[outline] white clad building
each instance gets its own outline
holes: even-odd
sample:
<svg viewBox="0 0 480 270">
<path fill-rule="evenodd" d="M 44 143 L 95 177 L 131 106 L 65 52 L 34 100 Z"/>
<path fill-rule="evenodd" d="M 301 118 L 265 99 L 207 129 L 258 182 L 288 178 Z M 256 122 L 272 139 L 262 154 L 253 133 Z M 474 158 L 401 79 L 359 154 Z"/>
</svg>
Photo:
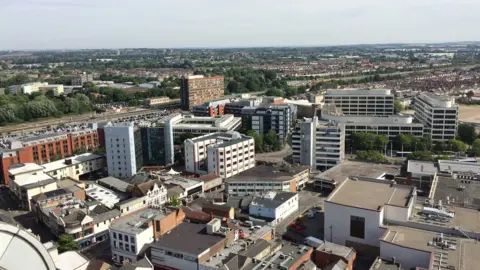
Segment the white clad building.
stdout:
<svg viewBox="0 0 480 270">
<path fill-rule="evenodd" d="M 298 193 L 288 192 L 282 192 L 278 193 L 274 192 L 270 192 L 260 197 L 255 197 L 252 201 L 249 206 L 249 214 L 252 215 L 265 218 L 275 223 L 280 222 L 298 210 Z"/>
<path fill-rule="evenodd" d="M 203 175 L 205 174 L 214 173 L 222 178 L 226 178 L 230 177 L 255 166 L 255 151 L 254 140 L 252 137 L 246 136 L 234 131 L 229 131 L 210 134 L 186 140 L 185 143 L 185 167 L 186 171 Z"/>
<path fill-rule="evenodd" d="M 344 160 L 345 144 L 345 125 L 331 121 L 327 122 L 318 120 L 317 116 L 312 119 L 305 119 L 297 125 L 292 135 L 292 142 L 293 158 L 294 162 L 304 165 L 309 165 L 318 170 L 323 171 L 335 166 Z"/>
<path fill-rule="evenodd" d="M 380 239 L 385 233 L 384 221 L 408 222 L 414 208 L 416 199 L 416 188 L 411 186 L 398 185 L 391 181 L 357 177 L 353 177 L 346 180 L 329 195 L 324 204 L 325 218 L 324 228 L 325 240 L 338 244 L 355 247 L 356 250 L 365 250 L 380 247 Z"/>
<path fill-rule="evenodd" d="M 442 96 L 431 93 L 421 93 L 415 98 L 414 107 L 416 119 L 425 126 L 425 133 L 428 134 L 433 142 L 440 141 L 447 141 L 456 137 L 458 126 L 458 117 L 459 107 L 455 103 L 454 97 Z"/>
<path fill-rule="evenodd" d="M 157 209 L 146 208 L 146 209 L 132 213 L 115 220 L 109 227 L 110 244 L 111 248 L 113 261 L 117 263 L 121 263 L 127 260 L 131 262 L 137 261 L 137 257 L 143 252 L 146 246 L 154 241 L 153 219 L 154 220 L 162 219 L 166 215 L 161 210 Z"/>
<path fill-rule="evenodd" d="M 325 104 L 335 104 L 339 109 L 340 107 L 345 115 L 375 115 L 379 116 L 388 115 L 392 115 L 395 113 L 394 108 L 394 95 L 390 89 L 330 89 L 325 92 L 324 101 Z"/>
<path fill-rule="evenodd" d="M 136 174 L 137 170 L 134 137 L 134 127 L 133 123 L 125 123 L 112 125 L 111 123 L 104 127 L 107 160 L 108 174 L 115 177 L 122 178 L 127 178 Z"/>
</svg>

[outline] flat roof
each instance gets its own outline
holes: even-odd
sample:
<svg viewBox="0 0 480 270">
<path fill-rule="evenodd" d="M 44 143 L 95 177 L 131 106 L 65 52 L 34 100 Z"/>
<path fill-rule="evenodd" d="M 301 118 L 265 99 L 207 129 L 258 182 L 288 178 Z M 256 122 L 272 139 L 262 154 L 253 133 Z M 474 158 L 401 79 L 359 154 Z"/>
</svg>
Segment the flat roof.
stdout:
<svg viewBox="0 0 480 270">
<path fill-rule="evenodd" d="M 55 266 L 59 269 L 63 270 L 70 269 L 77 269 L 89 263 L 89 259 L 83 256 L 80 252 L 74 251 L 65 251 L 67 252 L 60 253 L 57 260 L 55 262 Z"/>
<path fill-rule="evenodd" d="M 392 181 L 361 178 L 355 178 L 359 180 L 354 180 L 353 178 L 349 178 L 345 181 L 330 194 L 326 201 L 332 203 L 338 204 L 346 206 L 360 208 L 369 210 L 378 211 L 385 205 L 391 205 L 401 207 L 408 207 L 414 187 L 399 185 L 396 184 Z"/>
<path fill-rule="evenodd" d="M 260 197 L 254 197 L 251 203 L 252 205 L 275 209 L 293 197 L 297 195 L 297 193 L 289 192 L 283 192 L 275 194 L 272 196 L 268 196 L 268 195 Z"/>
<path fill-rule="evenodd" d="M 159 248 L 183 252 L 198 256 L 225 239 L 223 236 L 213 234 L 211 235 L 206 233 L 206 225 L 200 224 L 188 223 L 184 222 L 179 225 L 168 234 L 165 234 L 152 244 L 153 248 L 157 247 Z"/>
<path fill-rule="evenodd" d="M 57 181 L 47 174 L 42 173 L 37 175 L 32 175 L 18 179 L 15 179 L 14 182 L 19 186 L 23 187 L 27 189 L 41 186 L 56 182 Z"/>
<path fill-rule="evenodd" d="M 440 200 L 447 204 L 460 205 L 468 207 L 480 207 L 480 181 L 477 179 L 473 179 L 455 178 L 451 176 L 438 175 L 435 180 L 437 184 L 433 184 L 431 188 L 432 199 L 436 200 L 436 201 Z"/>
<path fill-rule="evenodd" d="M 43 167 L 37 164 L 33 163 L 15 163 L 10 166 L 8 170 L 10 175 L 16 175 L 30 172 L 34 171 L 43 170 Z"/>
<path fill-rule="evenodd" d="M 388 226 L 384 234 L 380 240 L 386 242 L 394 244 L 400 246 L 413 249 L 430 252 L 434 251 L 434 247 L 428 245 L 428 242 L 433 240 L 438 234 L 430 231 L 420 230 L 406 227 L 396 226 Z"/>
<path fill-rule="evenodd" d="M 95 184 L 91 183 L 86 185 L 85 191 L 87 196 L 92 198 L 98 201 L 104 205 L 110 208 L 113 208 L 115 204 L 122 200 L 126 198 L 126 196 L 122 194 L 113 191 L 102 186 Z"/>
<path fill-rule="evenodd" d="M 159 209 L 149 208 L 145 208 L 116 219 L 111 223 L 110 228 L 111 229 L 131 234 L 135 234 L 135 235 L 151 228 L 148 223 L 155 219 L 161 219 L 165 217 L 166 213 Z"/>
<path fill-rule="evenodd" d="M 56 170 L 73 166 L 96 159 L 104 157 L 101 155 L 99 155 L 91 153 L 86 153 L 84 154 L 78 155 L 52 162 L 43 164 L 41 165 L 45 170 L 45 172 L 48 172 Z M 71 160 L 71 164 L 66 164 L 66 160 Z"/>
<path fill-rule="evenodd" d="M 279 181 L 279 182 L 292 180 L 294 176 L 302 172 L 309 170 L 309 166 L 305 165 L 295 165 L 288 167 L 282 167 L 263 165 L 257 166 L 242 172 L 225 180 L 227 182 L 243 182 L 247 181 L 251 182 L 258 181 L 260 182 L 265 181 Z"/>
<path fill-rule="evenodd" d="M 122 192 L 126 192 L 129 187 L 131 186 L 129 183 L 114 177 L 108 176 L 109 177 L 102 178 L 98 180 L 99 183 Z"/>
<path fill-rule="evenodd" d="M 413 160 L 408 160 L 407 169 L 408 173 L 412 173 L 431 174 L 432 175 L 438 172 L 438 168 L 434 162 L 419 161 Z"/>
<path fill-rule="evenodd" d="M 351 260 L 355 254 L 356 252 L 352 248 L 337 244 L 331 242 L 327 242 L 325 241 L 316 249 L 317 251 L 328 252 L 335 255 L 346 259 L 347 260 Z"/>
<path fill-rule="evenodd" d="M 400 174 L 401 165 L 378 164 L 346 160 L 340 164 L 333 167 L 315 176 L 316 179 L 320 179 L 333 180 L 339 184 L 346 180 L 350 176 L 354 176 L 372 178 L 377 178 L 381 176 L 386 173 L 389 174 Z"/>
<path fill-rule="evenodd" d="M 467 162 L 456 161 L 444 160 L 439 160 L 438 163 L 440 171 L 445 172 L 456 172 L 475 173 L 480 174 L 480 165 L 479 163 Z"/>
</svg>

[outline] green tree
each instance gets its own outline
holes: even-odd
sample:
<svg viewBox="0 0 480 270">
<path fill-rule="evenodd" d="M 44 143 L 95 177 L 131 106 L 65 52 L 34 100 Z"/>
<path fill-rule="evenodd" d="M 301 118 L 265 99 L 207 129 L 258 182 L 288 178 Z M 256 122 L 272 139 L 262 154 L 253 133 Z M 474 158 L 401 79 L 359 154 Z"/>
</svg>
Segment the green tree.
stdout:
<svg viewBox="0 0 480 270">
<path fill-rule="evenodd" d="M 416 151 L 411 153 L 407 156 L 407 160 L 411 160 L 426 161 L 434 161 L 434 159 L 430 151 Z"/>
<path fill-rule="evenodd" d="M 473 154 L 475 156 L 480 156 L 480 139 L 476 139 L 473 143 L 471 149 L 471 154 Z"/>
<path fill-rule="evenodd" d="M 180 201 L 178 196 L 172 196 L 174 197 L 170 198 L 169 205 L 175 207 L 177 207 L 181 205 L 181 201 Z"/>
<path fill-rule="evenodd" d="M 273 88 L 269 89 L 268 89 L 265 94 L 267 96 L 274 96 L 283 97 L 284 95 L 283 91 L 279 89 Z"/>
<path fill-rule="evenodd" d="M 400 111 L 404 110 L 404 108 L 402 104 L 401 105 L 400 101 L 396 100 L 394 102 L 394 108 L 397 113 L 402 112 Z"/>
<path fill-rule="evenodd" d="M 255 131 L 254 130 L 250 130 L 246 132 L 246 135 L 251 137 L 254 139 L 255 145 L 255 151 L 259 153 L 263 152 L 263 137 Z"/>
<path fill-rule="evenodd" d="M 276 79 L 277 77 L 277 75 L 275 71 L 271 70 L 265 70 L 264 72 L 264 76 L 266 80 L 272 81 Z"/>
<path fill-rule="evenodd" d="M 476 128 L 472 125 L 466 124 L 460 124 L 458 127 L 458 138 L 465 143 L 470 145 L 477 139 L 477 135 L 475 129 Z"/>
<path fill-rule="evenodd" d="M 268 132 L 265 136 L 264 143 L 269 145 L 271 146 L 275 145 L 276 142 L 278 142 L 277 134 L 275 130 L 272 129 L 268 131 Z"/>
<path fill-rule="evenodd" d="M 381 163 L 389 161 L 383 156 L 383 154 L 378 151 L 366 150 L 368 151 L 358 151 L 356 154 L 356 158 L 357 160 L 373 162 Z"/>
<path fill-rule="evenodd" d="M 61 254 L 63 252 L 77 250 L 78 248 L 78 244 L 75 240 L 73 236 L 69 234 L 64 234 L 60 235 L 58 243 L 58 250 Z"/>
<path fill-rule="evenodd" d="M 387 136 L 385 135 L 377 135 L 376 134 L 374 143 L 375 145 L 375 149 L 380 151 L 384 151 L 387 144 L 388 144 L 389 140 Z"/>
<path fill-rule="evenodd" d="M 80 104 L 79 103 L 76 99 L 67 97 L 64 101 L 64 113 L 78 113 L 80 108 Z"/>
<path fill-rule="evenodd" d="M 234 93 L 237 92 L 238 88 L 238 82 L 234 81 L 236 80 L 231 80 L 227 85 L 227 89 L 230 93 Z"/>
<path fill-rule="evenodd" d="M 412 135 L 410 134 L 401 134 L 397 136 L 397 139 L 400 144 L 401 144 L 401 148 L 402 152 L 404 151 L 404 147 L 410 148 L 410 147 L 412 143 Z"/>
<path fill-rule="evenodd" d="M 461 141 L 456 139 L 452 139 L 448 141 L 448 145 L 450 150 L 456 152 L 466 152 L 467 148 L 467 147 L 464 142 Z"/>
</svg>

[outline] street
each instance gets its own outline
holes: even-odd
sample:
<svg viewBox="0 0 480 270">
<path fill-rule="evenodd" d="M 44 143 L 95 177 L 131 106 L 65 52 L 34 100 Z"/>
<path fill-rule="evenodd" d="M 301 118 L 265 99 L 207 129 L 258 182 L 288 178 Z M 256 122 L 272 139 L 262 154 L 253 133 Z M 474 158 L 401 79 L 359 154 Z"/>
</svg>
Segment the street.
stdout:
<svg viewBox="0 0 480 270">
<path fill-rule="evenodd" d="M 18 208 L 18 204 L 10 198 L 9 192 L 8 188 L 0 191 L 0 213 L 9 218 L 13 220 L 17 223 L 22 227 L 26 229 L 30 229 L 33 234 L 40 236 L 40 241 L 43 243 L 54 240 L 54 236 L 46 226 L 37 223 L 35 216 L 33 212 L 26 211 Z"/>
</svg>

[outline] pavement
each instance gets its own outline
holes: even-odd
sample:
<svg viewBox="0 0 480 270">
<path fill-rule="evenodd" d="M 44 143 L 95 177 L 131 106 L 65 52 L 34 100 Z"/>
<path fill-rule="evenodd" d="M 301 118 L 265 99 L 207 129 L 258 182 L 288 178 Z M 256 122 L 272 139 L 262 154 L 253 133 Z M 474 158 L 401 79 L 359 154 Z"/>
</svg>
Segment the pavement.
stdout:
<svg viewBox="0 0 480 270">
<path fill-rule="evenodd" d="M 261 153 L 257 153 L 255 156 L 256 161 L 259 161 L 277 163 L 284 162 L 286 158 L 293 154 L 291 147 L 287 143 L 283 148 L 282 150 L 274 152 Z"/>
</svg>

